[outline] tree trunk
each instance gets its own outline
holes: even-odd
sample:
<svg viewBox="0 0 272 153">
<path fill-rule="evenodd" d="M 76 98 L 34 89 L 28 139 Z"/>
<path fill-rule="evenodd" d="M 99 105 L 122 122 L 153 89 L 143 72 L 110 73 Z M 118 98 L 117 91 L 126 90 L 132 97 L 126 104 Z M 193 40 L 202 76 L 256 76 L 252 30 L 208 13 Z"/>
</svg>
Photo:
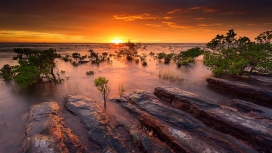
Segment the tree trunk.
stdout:
<svg viewBox="0 0 272 153">
<path fill-rule="evenodd" d="M 106 108 L 106 97 L 104 95 L 104 108 Z"/>
<path fill-rule="evenodd" d="M 54 80 L 55 82 L 56 80 L 56 78 L 53 71 L 53 68 L 51 68 L 51 75 L 53 76 Z"/>
</svg>

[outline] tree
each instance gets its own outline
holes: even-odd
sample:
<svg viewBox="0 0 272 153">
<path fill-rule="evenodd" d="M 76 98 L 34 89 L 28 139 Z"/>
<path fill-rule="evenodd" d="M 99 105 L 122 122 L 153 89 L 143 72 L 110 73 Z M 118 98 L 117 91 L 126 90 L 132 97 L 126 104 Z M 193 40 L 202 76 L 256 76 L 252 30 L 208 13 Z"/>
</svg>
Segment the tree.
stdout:
<svg viewBox="0 0 272 153">
<path fill-rule="evenodd" d="M 272 46 L 271 42 L 272 36 L 272 31 L 262 32 L 255 40 L 258 42 L 251 42 L 248 37 L 242 37 L 236 38 L 236 33 L 234 33 L 234 30 L 230 30 L 226 36 L 222 35 L 217 35 L 216 37 L 206 44 L 207 48 L 213 50 L 205 52 L 204 57 L 204 64 L 213 72 L 219 74 L 223 74 L 240 76 L 244 75 L 249 76 L 253 74 L 271 74 L 272 70 Z"/>
<path fill-rule="evenodd" d="M 13 57 L 13 60 L 17 60 L 19 64 L 20 65 L 10 67 L 6 65 L 1 69 L 2 74 L 0 75 L 6 80 L 13 79 L 17 82 L 24 87 L 28 86 L 35 83 L 39 81 L 45 77 L 49 79 L 47 80 L 52 80 L 57 81 L 57 79 L 54 74 L 54 69 L 56 65 L 55 63 L 55 59 L 59 57 L 61 57 L 57 54 L 55 49 L 50 49 L 41 51 L 37 50 L 33 50 L 28 48 L 15 48 L 14 51 L 17 55 Z"/>
<path fill-rule="evenodd" d="M 104 107 L 106 107 L 106 99 L 108 96 L 110 92 L 110 86 L 109 88 L 108 83 L 109 79 L 108 81 L 105 77 L 99 77 L 94 80 L 94 84 L 100 92 L 101 93 L 104 100 Z"/>
<path fill-rule="evenodd" d="M 0 78 L 2 78 L 4 80 L 8 81 L 13 79 L 14 77 L 14 72 L 13 71 L 15 67 L 13 66 L 8 65 L 10 64 L 6 64 L 3 66 L 4 67 L 0 69 Z"/>
</svg>

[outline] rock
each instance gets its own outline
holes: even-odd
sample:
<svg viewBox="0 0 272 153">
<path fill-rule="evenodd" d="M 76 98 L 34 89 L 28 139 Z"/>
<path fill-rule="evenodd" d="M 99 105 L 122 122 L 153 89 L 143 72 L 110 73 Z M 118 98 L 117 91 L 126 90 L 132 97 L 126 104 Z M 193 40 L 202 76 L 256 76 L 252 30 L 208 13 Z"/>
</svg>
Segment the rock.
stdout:
<svg viewBox="0 0 272 153">
<path fill-rule="evenodd" d="M 233 100 L 232 105 L 228 106 L 221 106 L 214 103 L 195 94 L 186 91 L 171 87 L 156 87 L 154 94 L 160 98 L 164 99 L 167 102 L 171 103 L 174 107 L 187 112 L 191 114 L 196 118 L 202 121 L 207 125 L 224 133 L 233 135 L 234 136 L 245 141 L 252 146 L 257 150 L 261 152 L 272 152 L 272 121 L 268 118 L 271 118 L 272 110 L 256 105 L 252 103 L 240 100 Z"/>
<path fill-rule="evenodd" d="M 123 97 L 128 100 L 121 105 L 137 116 L 142 123 L 147 127 L 151 129 L 160 139 L 168 144 L 172 148 L 177 152 L 248 152 L 257 152 L 241 141 L 208 127 L 200 121 L 195 118 L 189 114 L 177 109 L 169 107 L 160 102 L 155 96 L 150 93 L 146 91 L 134 91 L 136 92 L 126 93 Z"/>
<path fill-rule="evenodd" d="M 243 84 L 238 82 L 235 82 L 217 78 L 212 77 L 205 80 L 207 81 L 209 86 L 219 90 L 236 94 L 241 96 L 246 99 L 244 100 L 249 100 L 257 104 L 272 108 L 272 91 L 265 90 L 261 88 L 253 86 L 247 84 Z"/>
<path fill-rule="evenodd" d="M 59 115 L 59 105 L 55 102 L 46 102 L 31 106 L 28 121 L 25 129 L 26 137 L 23 146 L 23 152 L 28 153 L 55 153 L 59 152 L 70 153 L 68 152 L 75 153 L 80 153 L 85 151 L 81 144 L 77 136 L 73 134 L 71 130 L 65 127 L 63 119 Z"/>
<path fill-rule="evenodd" d="M 268 122 L 272 121 L 272 109 L 260 106 L 250 102 L 238 99 L 233 99 L 231 102 L 231 106 L 236 108 L 237 109 L 241 112 L 248 114 L 248 115 L 253 117 L 257 119 L 264 119 L 268 120 Z"/>
<path fill-rule="evenodd" d="M 103 152 L 112 153 L 118 152 L 119 153 L 125 153 L 129 152 L 129 148 L 125 142 L 125 140 L 114 128 L 109 125 L 109 120 L 106 114 L 102 112 L 102 111 L 96 103 L 96 102 L 86 97 L 79 95 L 75 95 L 77 96 L 68 96 L 65 100 L 65 106 L 74 114 L 79 117 L 80 120 L 84 125 L 88 132 L 88 134 L 89 140 L 93 142 L 103 150 Z"/>
<path fill-rule="evenodd" d="M 79 63 L 77 64 L 82 64 L 90 62 L 89 60 L 86 61 L 85 59 L 84 61 L 82 60 L 77 62 Z"/>
</svg>

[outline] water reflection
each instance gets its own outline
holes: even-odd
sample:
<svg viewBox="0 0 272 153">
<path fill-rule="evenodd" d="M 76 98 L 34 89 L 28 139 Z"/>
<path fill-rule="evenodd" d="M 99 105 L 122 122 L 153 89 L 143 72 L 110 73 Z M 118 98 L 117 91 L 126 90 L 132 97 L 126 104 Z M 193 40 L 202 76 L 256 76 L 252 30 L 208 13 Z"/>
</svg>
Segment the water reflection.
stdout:
<svg viewBox="0 0 272 153">
<path fill-rule="evenodd" d="M 125 91 L 130 91 L 139 89 L 153 92 L 155 87 L 160 86 L 173 86 L 196 93 L 217 103 L 224 103 L 233 98 L 213 91 L 207 87 L 205 79 L 213 75 L 204 65 L 202 61 L 203 57 L 199 57 L 191 67 L 187 67 L 177 68 L 173 62 L 168 65 L 153 59 L 150 55 L 146 60 L 149 66 L 143 67 L 141 63 L 137 64 L 133 61 L 127 61 L 126 58 L 113 58 L 113 63 L 103 63 L 98 66 L 90 63 L 83 64 L 77 67 L 72 66 L 70 63 L 66 63 L 60 60 L 56 60 L 59 71 L 64 69 L 65 73 L 61 77 L 69 76 L 69 79 L 61 84 L 49 83 L 43 83 L 35 85 L 25 89 L 21 89 L 13 82 L 6 82 L 0 81 L 0 152 L 19 152 L 25 137 L 24 130 L 29 110 L 31 105 L 47 101 L 54 101 L 58 102 L 60 106 L 67 125 L 78 135 L 85 145 L 89 143 L 82 126 L 73 115 L 64 108 L 63 104 L 63 100 L 67 95 L 82 94 L 92 99 L 97 100 L 99 105 L 103 108 L 103 102 L 102 97 L 98 90 L 94 87 L 93 82 L 94 78 L 101 76 L 106 77 L 109 81 L 109 85 L 112 89 L 109 97 L 114 97 L 119 95 L 119 86 L 123 85 Z M 108 52 L 113 53 L 119 48 L 111 48 L 107 45 L 96 44 L 90 45 L 73 45 L 54 44 L 50 46 L 34 46 L 34 48 L 48 48 L 55 47 L 60 54 L 71 54 L 74 52 L 79 52 L 83 55 L 88 53 L 87 51 L 91 48 L 98 52 Z M 107 107 L 107 114 L 109 114 L 111 121 L 118 122 L 118 120 L 125 120 L 124 116 L 130 116 L 129 121 L 137 122 L 131 115 L 118 104 L 108 102 Z M 178 74 L 183 78 L 183 82 L 178 82 L 160 79 L 158 75 L 160 69 L 166 69 Z M 168 47 L 164 47 L 160 44 L 155 45 L 148 45 L 145 50 L 140 50 L 140 54 L 144 53 L 148 54 L 150 51 L 155 52 L 170 51 Z M 6 51 L 0 60 L 0 67 L 7 63 L 15 66 L 16 62 L 11 60 L 14 53 Z M 195 45 L 188 45 L 176 44 L 171 50 L 176 51 L 185 50 L 188 48 L 195 47 Z M 94 71 L 95 75 L 87 76 L 85 73 L 90 70 Z"/>
</svg>

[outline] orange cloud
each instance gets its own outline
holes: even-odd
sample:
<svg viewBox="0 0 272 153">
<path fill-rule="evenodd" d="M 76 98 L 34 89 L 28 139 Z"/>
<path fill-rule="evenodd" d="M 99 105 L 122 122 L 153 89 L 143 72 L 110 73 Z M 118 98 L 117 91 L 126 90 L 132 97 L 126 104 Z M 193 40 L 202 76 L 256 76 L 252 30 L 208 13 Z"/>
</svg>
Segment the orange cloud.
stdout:
<svg viewBox="0 0 272 153">
<path fill-rule="evenodd" d="M 142 20 L 157 20 L 161 17 L 155 16 L 153 16 L 147 13 L 143 13 L 145 14 L 135 15 L 128 16 L 122 15 L 115 15 L 111 18 L 114 19 L 127 21 Z"/>
<path fill-rule="evenodd" d="M 203 20 L 212 19 L 214 18 L 193 18 L 196 20 Z"/>
<path fill-rule="evenodd" d="M 204 6 L 199 6 L 197 7 L 190 8 L 187 10 L 191 11 L 189 10 L 201 10 L 205 13 L 210 13 L 218 11 L 217 10 Z"/>
<path fill-rule="evenodd" d="M 177 25 L 179 24 L 172 22 L 163 22 L 161 23 L 167 24 L 170 28 L 183 29 L 190 28 L 187 26 Z"/>
<path fill-rule="evenodd" d="M 170 14 L 173 14 L 176 13 L 181 11 L 178 9 L 173 10 L 166 13 Z"/>
<path fill-rule="evenodd" d="M 224 24 L 221 23 L 214 23 L 210 24 L 199 24 L 199 26 L 203 27 L 216 26 L 220 26 Z"/>
<path fill-rule="evenodd" d="M 161 27 L 163 25 L 155 24 L 145 24 L 145 25 L 153 27 Z"/>
</svg>

